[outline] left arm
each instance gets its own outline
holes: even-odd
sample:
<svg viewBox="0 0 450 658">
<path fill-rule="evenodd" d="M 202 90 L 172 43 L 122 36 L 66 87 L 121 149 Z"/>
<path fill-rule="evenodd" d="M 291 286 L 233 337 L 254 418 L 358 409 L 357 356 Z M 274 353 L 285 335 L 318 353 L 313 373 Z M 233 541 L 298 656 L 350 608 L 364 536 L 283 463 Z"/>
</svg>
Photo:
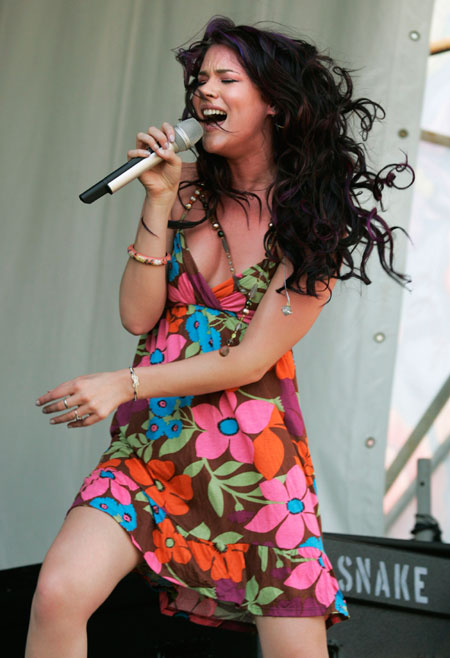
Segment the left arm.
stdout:
<svg viewBox="0 0 450 658">
<path fill-rule="evenodd" d="M 185 360 L 135 369 L 139 379 L 139 398 L 197 395 L 237 387 L 260 380 L 271 367 L 309 331 L 329 297 L 329 290 L 317 283 L 318 298 L 294 293 L 290 295 L 293 314 L 285 317 L 280 308 L 287 302 L 284 296 L 275 291 L 283 285 L 283 266 L 280 264 L 240 344 L 231 348 L 229 354 L 223 358 L 217 351 L 200 354 Z M 56 423 L 67 423 L 74 419 L 74 410 L 67 412 L 63 401 L 55 402 L 66 396 L 68 407 L 79 406 L 77 412 L 80 417 L 89 414 L 83 422 L 70 422 L 71 427 L 91 425 L 103 419 L 120 404 L 134 398 L 129 369 L 80 377 L 61 385 L 39 398 L 37 405 L 49 405 L 43 408 L 44 413 L 66 412 L 52 419 Z M 336 280 L 332 279 L 329 284 L 332 290 Z"/>
</svg>

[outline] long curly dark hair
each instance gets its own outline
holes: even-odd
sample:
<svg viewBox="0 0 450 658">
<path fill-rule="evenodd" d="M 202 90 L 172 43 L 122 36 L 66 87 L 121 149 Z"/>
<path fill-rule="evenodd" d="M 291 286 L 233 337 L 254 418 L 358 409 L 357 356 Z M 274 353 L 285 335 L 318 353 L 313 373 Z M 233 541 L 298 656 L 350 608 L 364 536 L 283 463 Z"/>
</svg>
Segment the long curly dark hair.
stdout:
<svg viewBox="0 0 450 658">
<path fill-rule="evenodd" d="M 351 135 L 350 124 L 359 121 L 361 138 L 364 143 L 376 119 L 384 119 L 385 112 L 381 105 L 366 98 L 352 99 L 353 85 L 349 70 L 340 67 L 328 56 L 319 52 L 314 45 L 276 32 L 243 25 L 236 26 L 230 19 L 221 16 L 210 19 L 202 38 L 189 47 L 176 49 L 176 59 L 183 65 L 186 94 L 183 118 L 192 116 L 202 121 L 193 107 L 193 97 L 198 87 L 198 74 L 207 49 L 212 45 L 225 45 L 237 54 L 247 74 L 260 91 L 263 100 L 276 108 L 273 131 L 273 154 L 277 176 L 268 189 L 266 200 L 271 213 L 272 223 L 265 236 L 264 242 L 267 255 L 275 256 L 276 244 L 293 265 L 293 272 L 287 280 L 288 288 L 299 293 L 317 296 L 315 284 L 319 281 L 328 286 L 331 276 L 343 280 L 355 277 L 367 284 L 371 283 L 366 270 L 368 258 L 376 246 L 381 265 L 388 275 L 402 285 L 411 281 L 409 277 L 396 271 L 393 266 L 394 230 L 399 229 L 409 236 L 401 226 L 390 227 L 374 206 L 370 211 L 362 207 L 359 197 L 368 191 L 384 212 L 382 193 L 384 186 L 405 189 L 414 182 L 414 172 L 408 161 L 387 165 L 376 174 L 367 167 L 365 145 L 356 141 Z M 214 213 L 223 194 L 245 204 L 254 194 L 233 188 L 230 169 L 225 158 L 207 153 L 200 142 L 196 146 L 198 179 L 184 184 L 203 183 L 208 193 L 210 213 Z M 395 172 L 411 172 L 412 178 L 408 185 L 401 187 L 395 184 Z M 354 263 L 353 253 L 359 245 L 364 246 L 359 267 Z M 342 272 L 342 264 L 347 265 L 347 271 Z M 177 222 L 171 222 L 172 227 L 180 226 Z M 304 276 L 305 286 L 299 285 Z"/>
</svg>

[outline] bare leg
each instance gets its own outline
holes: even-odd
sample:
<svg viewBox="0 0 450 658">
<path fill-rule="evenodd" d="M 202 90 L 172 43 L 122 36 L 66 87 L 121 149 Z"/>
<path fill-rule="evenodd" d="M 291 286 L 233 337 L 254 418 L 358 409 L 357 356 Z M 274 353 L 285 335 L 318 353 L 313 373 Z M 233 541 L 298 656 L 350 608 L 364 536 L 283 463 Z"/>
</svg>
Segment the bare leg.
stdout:
<svg viewBox="0 0 450 658">
<path fill-rule="evenodd" d="M 306 617 L 302 618 L 294 617 L 255 617 L 257 627 L 262 650 L 263 658 L 328 658 L 325 621 L 323 617 Z"/>
<path fill-rule="evenodd" d="M 89 507 L 77 507 L 70 512 L 49 551 L 42 566 L 32 606 L 25 658 L 85 658 L 87 654 L 86 625 L 88 619 L 107 597 L 119 581 L 141 561 L 142 557 L 118 523 L 105 513 Z"/>
</svg>

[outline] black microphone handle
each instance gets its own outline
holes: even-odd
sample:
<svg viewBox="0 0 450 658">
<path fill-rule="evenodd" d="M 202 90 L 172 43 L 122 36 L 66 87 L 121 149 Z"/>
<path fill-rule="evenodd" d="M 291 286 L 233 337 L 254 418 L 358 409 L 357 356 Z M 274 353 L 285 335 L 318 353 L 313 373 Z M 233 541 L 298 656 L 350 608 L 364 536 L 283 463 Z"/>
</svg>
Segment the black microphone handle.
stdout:
<svg viewBox="0 0 450 658">
<path fill-rule="evenodd" d="M 107 193 L 112 194 L 112 192 L 108 186 L 109 181 L 110 182 L 145 158 L 141 157 L 135 157 L 120 167 L 79 195 L 80 200 L 85 203 L 90 204 Z"/>
</svg>

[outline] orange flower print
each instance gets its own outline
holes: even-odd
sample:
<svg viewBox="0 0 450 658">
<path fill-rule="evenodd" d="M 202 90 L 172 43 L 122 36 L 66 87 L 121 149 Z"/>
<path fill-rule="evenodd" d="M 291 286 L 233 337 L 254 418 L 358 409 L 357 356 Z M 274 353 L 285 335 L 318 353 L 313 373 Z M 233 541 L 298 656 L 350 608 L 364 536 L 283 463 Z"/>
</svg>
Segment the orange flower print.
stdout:
<svg viewBox="0 0 450 658">
<path fill-rule="evenodd" d="M 276 366 L 276 374 L 279 379 L 293 379 L 295 375 L 295 365 L 292 352 L 293 351 L 289 350 L 277 361 Z"/>
<path fill-rule="evenodd" d="M 211 576 L 214 580 L 227 579 L 231 579 L 236 583 L 241 582 L 242 578 L 242 572 L 245 567 L 244 553 L 248 552 L 249 544 L 233 544 L 227 545 L 220 542 L 216 543 L 204 541 L 189 541 L 188 543 L 195 560 L 203 571 L 207 571 L 211 568 Z"/>
<path fill-rule="evenodd" d="M 277 407 L 274 407 L 272 413 L 269 424 L 254 440 L 254 462 L 257 469 L 264 477 L 266 480 L 270 480 L 277 474 L 284 459 L 284 448 L 283 443 L 277 434 L 271 430 L 277 427 L 282 428 L 283 424 L 281 414 Z"/>
<path fill-rule="evenodd" d="M 307 442 L 302 441 L 298 441 L 293 443 L 294 444 L 298 453 L 299 457 L 295 456 L 295 460 L 302 469 L 305 475 L 307 484 L 309 487 L 313 484 L 315 475 L 312 460 Z"/>
<path fill-rule="evenodd" d="M 145 491 L 157 504 L 170 514 L 179 515 L 185 514 L 190 509 L 185 501 L 192 499 L 193 495 L 192 485 L 190 476 L 184 474 L 178 475 L 174 475 L 175 469 L 174 463 L 170 461 L 153 460 L 144 466 L 136 457 L 125 461 L 131 475 L 135 481 L 145 486 Z"/>
<path fill-rule="evenodd" d="M 153 539 L 155 546 L 155 556 L 159 562 L 164 564 L 173 560 L 178 563 L 185 564 L 191 560 L 191 554 L 186 541 L 182 535 L 176 531 L 171 521 L 167 518 L 157 525 L 159 526 L 153 532 Z"/>
<path fill-rule="evenodd" d="M 166 318 L 168 322 L 168 333 L 177 333 L 180 325 L 185 318 L 186 314 L 186 306 L 173 306 L 168 312 Z"/>
</svg>

